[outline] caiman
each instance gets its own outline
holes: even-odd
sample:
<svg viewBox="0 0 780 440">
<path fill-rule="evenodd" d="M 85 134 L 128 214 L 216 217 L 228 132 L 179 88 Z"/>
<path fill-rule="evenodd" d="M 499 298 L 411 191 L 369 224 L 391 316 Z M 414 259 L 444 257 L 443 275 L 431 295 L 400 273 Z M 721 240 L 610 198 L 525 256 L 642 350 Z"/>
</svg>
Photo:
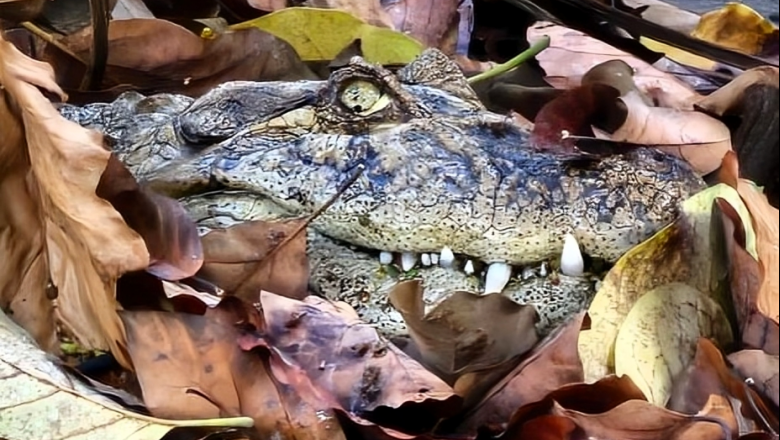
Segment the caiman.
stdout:
<svg viewBox="0 0 780 440">
<path fill-rule="evenodd" d="M 363 318 L 386 329 L 388 335 L 403 332 L 403 321 L 387 302 L 386 294 L 396 281 L 382 266 L 393 263 L 425 279 L 427 303 L 436 304 L 446 292 L 457 290 L 500 292 L 520 302 L 534 303 L 541 315 L 540 326 L 547 329 L 586 306 L 593 293 L 593 282 L 579 273 L 540 278 L 533 268 L 551 272 L 544 263 L 560 258 L 566 236 L 575 238 L 584 254 L 610 263 L 675 219 L 680 202 L 705 186 L 685 161 L 651 148 L 633 148 L 595 160 L 529 149 L 529 133 L 507 116 L 486 111 L 457 66 L 438 50 L 430 49 L 396 73 L 354 57 L 348 65 L 333 72 L 327 81 L 268 82 L 226 82 L 197 99 L 165 93 L 148 97 L 130 91 L 111 103 L 79 106 L 62 105 L 60 113 L 82 125 L 99 129 L 111 140 L 113 150 L 142 184 L 180 199 L 203 228 L 222 227 L 251 219 L 307 215 L 335 197 L 336 201 L 313 221 L 309 239 L 312 284 L 328 298 L 349 301 Z"/>
</svg>

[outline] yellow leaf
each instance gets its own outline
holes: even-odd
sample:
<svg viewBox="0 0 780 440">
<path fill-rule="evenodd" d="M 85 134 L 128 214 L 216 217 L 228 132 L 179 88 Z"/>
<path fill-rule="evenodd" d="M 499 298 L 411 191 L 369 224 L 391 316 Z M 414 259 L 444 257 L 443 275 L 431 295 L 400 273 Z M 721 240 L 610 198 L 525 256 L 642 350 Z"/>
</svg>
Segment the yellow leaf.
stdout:
<svg viewBox="0 0 780 440">
<path fill-rule="evenodd" d="M 747 249 L 750 254 L 757 257 L 756 244 L 756 234 L 750 226 L 752 224 L 749 212 L 736 190 L 725 184 L 719 184 L 696 194 L 682 204 L 682 213 L 677 220 L 628 252 L 616 262 L 603 281 L 588 310 L 591 321 L 591 328 L 580 333 L 579 348 L 587 381 L 594 381 L 614 372 L 615 359 L 614 354 L 615 343 L 619 330 L 631 310 L 640 298 L 651 290 L 669 283 L 680 282 L 700 291 L 726 308 L 730 301 L 728 297 L 728 280 L 722 276 L 726 273 L 724 256 L 714 252 L 711 234 L 712 208 L 715 198 L 722 198 L 732 205 L 742 218 L 745 226 Z M 719 241 L 723 235 L 716 235 Z"/>
<path fill-rule="evenodd" d="M 728 3 L 720 9 L 703 14 L 699 23 L 691 35 L 696 38 L 707 41 L 720 46 L 753 55 L 759 54 L 764 46 L 767 39 L 778 30 L 776 26 L 747 5 L 740 3 Z"/>
<path fill-rule="evenodd" d="M 698 68 L 704 70 L 715 70 L 719 64 L 712 60 L 655 40 L 642 36 L 640 39 L 640 43 L 649 49 L 658 53 L 662 53 L 668 58 L 678 63 L 689 66 Z"/>
<path fill-rule="evenodd" d="M 282 9 L 262 17 L 230 26 L 231 31 L 254 27 L 274 35 L 286 41 L 293 46 L 303 61 L 333 60 L 340 52 L 357 39 L 361 39 L 361 51 L 367 61 L 379 64 L 408 64 L 423 51 L 423 45 L 411 37 L 392 30 L 367 24 L 346 12 L 338 10 L 300 7 Z"/>
<path fill-rule="evenodd" d="M 615 374 L 628 375 L 643 392 L 649 401 L 659 406 L 665 406 L 670 395 L 675 377 L 682 372 L 694 358 L 698 339 L 704 337 L 712 339 L 722 347 L 732 342 L 733 338 L 728 319 L 718 303 L 696 289 L 681 283 L 670 283 L 647 292 L 632 307 L 618 333 L 615 344 Z"/>
</svg>

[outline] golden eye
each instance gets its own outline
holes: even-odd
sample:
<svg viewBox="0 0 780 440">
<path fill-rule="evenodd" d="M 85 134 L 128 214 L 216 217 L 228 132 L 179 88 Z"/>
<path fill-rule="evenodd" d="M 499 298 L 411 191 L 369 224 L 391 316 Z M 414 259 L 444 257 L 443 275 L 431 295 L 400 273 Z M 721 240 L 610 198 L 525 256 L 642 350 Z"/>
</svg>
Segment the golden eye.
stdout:
<svg viewBox="0 0 780 440">
<path fill-rule="evenodd" d="M 368 81 L 362 80 L 356 80 L 351 82 L 342 90 L 340 98 L 342 104 L 359 115 L 367 115 L 380 110 L 385 107 L 390 103 L 390 99 L 386 96 L 382 94 L 380 89 L 374 84 Z"/>
</svg>

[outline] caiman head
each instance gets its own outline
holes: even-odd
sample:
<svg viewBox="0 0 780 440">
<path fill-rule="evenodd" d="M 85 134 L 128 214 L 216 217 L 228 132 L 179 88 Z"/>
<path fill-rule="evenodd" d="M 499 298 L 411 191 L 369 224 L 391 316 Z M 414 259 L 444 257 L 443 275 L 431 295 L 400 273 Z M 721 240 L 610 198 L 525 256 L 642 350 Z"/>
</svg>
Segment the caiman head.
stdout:
<svg viewBox="0 0 780 440">
<path fill-rule="evenodd" d="M 336 202 L 322 213 L 313 224 L 323 234 L 368 249 L 401 253 L 408 262 L 423 254 L 449 260 L 456 254 L 499 267 L 536 262 L 559 256 L 567 233 L 575 237 L 584 253 L 612 261 L 674 219 L 680 202 L 703 187 L 703 182 L 684 161 L 649 148 L 638 148 L 597 160 L 575 160 L 528 149 L 528 134 L 510 118 L 485 110 L 457 66 L 437 50 L 428 50 L 418 59 L 395 74 L 357 58 L 322 82 L 227 82 L 197 100 L 174 119 L 182 143 L 178 159 L 148 174 L 146 184 L 176 197 L 221 187 L 247 191 L 270 199 L 287 211 L 302 214 L 310 213 L 338 195 Z"/>
</svg>

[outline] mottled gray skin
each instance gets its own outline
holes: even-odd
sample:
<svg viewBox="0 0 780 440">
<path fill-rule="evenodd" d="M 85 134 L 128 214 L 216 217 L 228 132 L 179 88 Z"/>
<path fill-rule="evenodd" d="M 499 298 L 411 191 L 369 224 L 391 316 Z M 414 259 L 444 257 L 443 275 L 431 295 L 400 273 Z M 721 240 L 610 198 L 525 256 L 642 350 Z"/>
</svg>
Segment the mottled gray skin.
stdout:
<svg viewBox="0 0 780 440">
<path fill-rule="evenodd" d="M 212 227 L 259 217 L 253 206 L 290 216 L 307 215 L 332 198 L 359 169 L 363 174 L 314 223 L 310 238 L 312 280 L 327 297 L 352 303 L 366 320 L 389 328 L 390 335 L 403 331 L 402 320 L 388 305 L 385 295 L 394 284 L 367 249 L 401 252 L 438 252 L 447 245 L 457 254 L 487 262 L 503 261 L 517 265 L 558 258 L 566 232 L 576 236 L 584 252 L 611 262 L 676 218 L 678 203 L 705 186 L 685 162 L 652 149 L 642 148 L 597 160 L 576 161 L 528 149 L 528 134 L 506 117 L 486 111 L 454 64 L 439 52 L 431 49 L 396 75 L 356 59 L 324 81 L 252 83 L 240 82 L 225 83 L 197 100 L 173 95 L 142 96 L 128 93 L 113 103 L 61 108 L 61 113 L 80 124 L 102 130 L 112 141 L 112 149 L 138 179 L 156 190 L 184 199 L 197 222 Z M 590 280 L 564 278 L 511 281 L 503 293 L 521 302 L 532 302 L 541 310 L 541 327 L 553 326 L 587 305 L 593 291 Z M 426 300 L 430 305 L 453 290 L 480 291 L 479 280 L 459 272 L 436 267 L 418 270 L 427 287 Z M 383 95 L 386 105 L 371 109 L 347 107 L 341 97 L 358 80 L 373 83 Z M 227 196 L 228 191 L 241 191 L 241 197 Z"/>
<path fill-rule="evenodd" d="M 375 326 L 381 334 L 389 337 L 407 335 L 407 329 L 401 314 L 388 302 L 388 296 L 403 275 L 394 273 L 394 269 L 380 264 L 377 256 L 360 249 L 356 249 L 331 239 L 312 229 L 308 235 L 308 254 L 310 266 L 310 284 L 327 299 L 347 302 L 364 321 Z M 547 277 L 534 277 L 522 280 L 514 276 L 501 294 L 521 304 L 531 304 L 537 309 L 539 316 L 537 327 L 540 334 L 546 334 L 586 307 L 595 293 L 593 277 L 569 277 L 557 274 Z M 291 217 L 289 213 L 269 200 L 243 191 L 220 191 L 181 198 L 181 203 L 198 225 L 202 235 L 219 228 L 227 228 L 246 221 L 259 220 L 272 221 Z M 418 268 L 414 277 L 423 281 L 425 309 L 430 310 L 457 291 L 478 292 L 483 291 L 479 277 L 467 275 L 458 270 L 433 266 Z"/>
</svg>

